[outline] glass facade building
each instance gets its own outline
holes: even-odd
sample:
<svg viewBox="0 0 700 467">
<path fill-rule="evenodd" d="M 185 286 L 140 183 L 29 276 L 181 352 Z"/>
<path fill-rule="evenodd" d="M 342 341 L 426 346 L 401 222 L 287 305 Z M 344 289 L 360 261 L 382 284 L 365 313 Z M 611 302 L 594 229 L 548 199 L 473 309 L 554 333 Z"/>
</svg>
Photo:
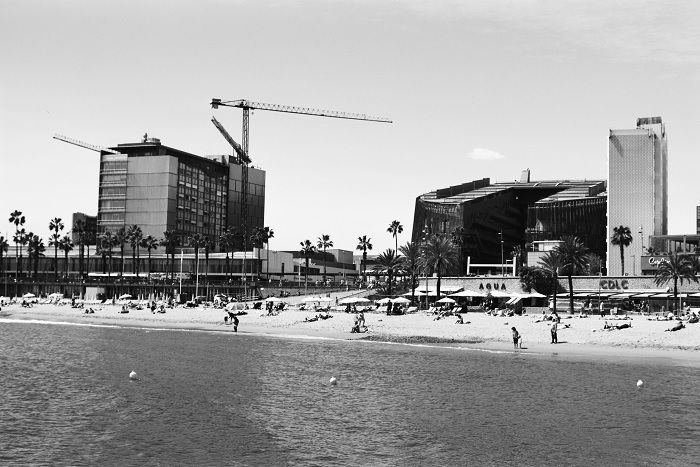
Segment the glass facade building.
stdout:
<svg viewBox="0 0 700 467">
<path fill-rule="evenodd" d="M 579 181 L 559 180 L 530 182 L 529 173 L 523 181 L 500 183 L 492 183 L 486 178 L 426 193 L 416 199 L 412 237 L 412 241 L 420 241 L 426 233 L 436 233 L 450 235 L 462 242 L 462 258 L 470 256 L 470 262 L 484 264 L 501 262 L 502 248 L 506 258 L 510 258 L 509 254 L 517 245 L 526 250 L 526 244 L 536 240 L 559 240 L 561 236 L 569 234 L 581 237 L 590 249 L 604 257 L 605 238 L 606 181 Z"/>
</svg>

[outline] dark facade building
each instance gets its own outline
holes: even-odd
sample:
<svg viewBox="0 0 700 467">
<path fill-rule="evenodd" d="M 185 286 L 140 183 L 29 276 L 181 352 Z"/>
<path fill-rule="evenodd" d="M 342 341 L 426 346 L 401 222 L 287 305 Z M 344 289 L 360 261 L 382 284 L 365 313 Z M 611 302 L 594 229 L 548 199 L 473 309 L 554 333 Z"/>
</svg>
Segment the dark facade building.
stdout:
<svg viewBox="0 0 700 467">
<path fill-rule="evenodd" d="M 80 242 L 80 233 L 76 231 L 76 224 L 81 223 L 84 230 L 82 234 L 88 244 L 95 244 L 95 240 L 97 231 L 97 217 L 88 215 L 83 213 L 78 212 L 72 214 L 71 231 L 71 239 L 75 245 Z"/>
<path fill-rule="evenodd" d="M 185 239 L 195 233 L 205 235 L 215 242 L 227 227 L 240 229 L 242 225 L 241 215 L 242 167 L 239 162 L 226 156 L 202 157 L 163 145 L 155 137 L 138 143 L 119 145 L 110 149 L 120 154 L 103 151 L 101 155 L 97 225 L 99 231 L 115 231 L 122 227 L 135 224 L 141 227 L 144 235 L 160 238 L 166 230 L 175 231 L 181 236 L 181 244 L 186 244 Z M 250 233 L 254 228 L 264 226 L 265 171 L 249 167 L 247 200 L 248 210 L 247 228 Z"/>
<path fill-rule="evenodd" d="M 604 259 L 606 248 L 606 182 L 601 180 L 587 181 L 554 180 L 530 182 L 529 171 L 524 171 L 521 181 L 498 183 L 493 183 L 487 178 L 433 191 L 420 196 L 416 199 L 412 237 L 413 242 L 419 240 L 427 233 L 438 233 L 454 235 L 462 242 L 463 257 L 469 256 L 472 263 L 501 263 L 502 248 L 506 255 L 517 246 L 524 248 L 528 242 L 539 240 L 558 240 L 564 235 L 576 235 L 582 238 L 588 247 Z"/>
</svg>

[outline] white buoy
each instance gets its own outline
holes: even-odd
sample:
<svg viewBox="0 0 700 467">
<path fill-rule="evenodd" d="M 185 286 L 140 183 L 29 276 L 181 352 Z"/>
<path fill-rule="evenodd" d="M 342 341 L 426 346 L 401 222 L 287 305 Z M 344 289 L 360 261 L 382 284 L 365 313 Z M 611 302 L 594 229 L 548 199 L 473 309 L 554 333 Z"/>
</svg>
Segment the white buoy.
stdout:
<svg viewBox="0 0 700 467">
<path fill-rule="evenodd" d="M 644 384 L 642 380 L 638 380 L 637 383 L 636 382 L 638 388 L 641 388 L 643 385 Z"/>
<path fill-rule="evenodd" d="M 133 380 L 137 379 L 137 374 L 136 372 L 132 370 L 129 375 L 129 378 Z"/>
<path fill-rule="evenodd" d="M 333 385 L 337 385 L 337 379 L 335 377 L 331 377 L 329 381 L 330 384 Z"/>
</svg>

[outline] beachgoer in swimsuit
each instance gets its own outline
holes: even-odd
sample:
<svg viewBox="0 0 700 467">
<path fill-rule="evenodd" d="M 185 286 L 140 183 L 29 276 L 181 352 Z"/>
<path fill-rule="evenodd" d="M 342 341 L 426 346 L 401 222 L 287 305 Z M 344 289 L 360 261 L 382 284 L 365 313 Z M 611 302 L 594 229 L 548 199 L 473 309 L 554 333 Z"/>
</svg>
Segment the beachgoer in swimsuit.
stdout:
<svg viewBox="0 0 700 467">
<path fill-rule="evenodd" d="M 520 338 L 520 334 L 519 333 L 515 327 L 512 327 L 511 330 L 512 330 L 512 334 L 514 347 L 516 350 L 518 347 Z"/>
<path fill-rule="evenodd" d="M 554 344 L 558 343 L 557 334 L 557 321 L 556 319 L 552 321 L 552 322 L 550 330 L 551 332 L 551 343 Z"/>
</svg>

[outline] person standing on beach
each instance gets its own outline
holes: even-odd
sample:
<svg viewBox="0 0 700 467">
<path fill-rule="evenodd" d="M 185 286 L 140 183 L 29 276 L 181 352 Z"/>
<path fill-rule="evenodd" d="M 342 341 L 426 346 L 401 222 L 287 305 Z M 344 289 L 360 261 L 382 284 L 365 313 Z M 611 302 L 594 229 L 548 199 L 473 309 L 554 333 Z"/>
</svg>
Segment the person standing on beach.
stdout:
<svg viewBox="0 0 700 467">
<path fill-rule="evenodd" d="M 513 327 L 511 328 L 512 332 L 512 335 L 513 339 L 514 349 L 518 349 L 520 337 L 519 333 L 515 327 Z"/>
<path fill-rule="evenodd" d="M 233 318 L 234 332 L 237 332 L 237 328 L 238 328 L 239 321 L 236 315 L 233 315 L 232 320 Z"/>
<path fill-rule="evenodd" d="M 555 318 L 552 322 L 550 330 L 551 332 L 551 343 L 554 344 L 558 344 L 557 333 L 558 324 L 556 319 Z"/>
</svg>

